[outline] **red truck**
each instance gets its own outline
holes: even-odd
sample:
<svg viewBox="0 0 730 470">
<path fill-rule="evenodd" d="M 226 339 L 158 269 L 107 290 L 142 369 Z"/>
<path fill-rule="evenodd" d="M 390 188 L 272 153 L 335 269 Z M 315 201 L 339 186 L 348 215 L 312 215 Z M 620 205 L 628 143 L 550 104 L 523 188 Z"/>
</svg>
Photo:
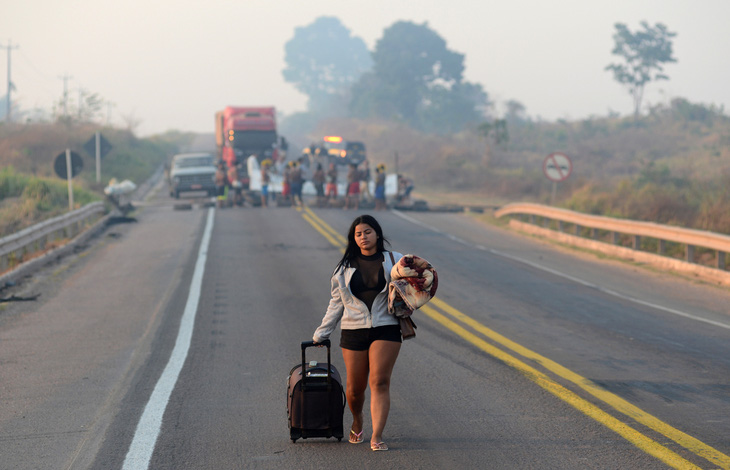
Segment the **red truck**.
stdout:
<svg viewBox="0 0 730 470">
<path fill-rule="evenodd" d="M 217 156 L 229 166 L 238 165 L 241 182 L 247 187 L 248 179 L 246 161 L 251 155 L 256 155 L 260 162 L 267 158 L 275 162 L 279 159 L 279 150 L 274 107 L 238 107 L 228 106 L 216 113 L 215 117 Z"/>
</svg>

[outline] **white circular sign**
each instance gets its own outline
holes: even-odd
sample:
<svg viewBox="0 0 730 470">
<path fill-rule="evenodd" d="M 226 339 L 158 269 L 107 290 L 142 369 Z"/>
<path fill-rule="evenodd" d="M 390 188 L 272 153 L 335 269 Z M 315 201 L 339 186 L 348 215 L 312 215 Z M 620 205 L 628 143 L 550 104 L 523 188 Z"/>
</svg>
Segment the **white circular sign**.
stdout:
<svg viewBox="0 0 730 470">
<path fill-rule="evenodd" d="M 559 182 L 568 178 L 572 170 L 572 163 L 568 156 L 562 153 L 552 153 L 546 157 L 543 164 L 543 170 L 546 177 L 552 181 Z"/>
</svg>

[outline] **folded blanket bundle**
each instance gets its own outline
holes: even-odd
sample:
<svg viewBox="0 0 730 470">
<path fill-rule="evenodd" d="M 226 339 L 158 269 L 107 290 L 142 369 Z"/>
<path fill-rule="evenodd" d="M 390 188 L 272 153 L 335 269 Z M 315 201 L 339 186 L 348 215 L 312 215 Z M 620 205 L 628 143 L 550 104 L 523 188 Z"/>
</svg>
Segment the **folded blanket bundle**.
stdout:
<svg viewBox="0 0 730 470">
<path fill-rule="evenodd" d="M 438 276 L 432 265 L 424 259 L 414 255 L 409 254 L 402 257 L 393 267 L 391 271 L 391 281 L 389 285 L 388 306 L 389 312 L 399 318 L 409 320 L 405 322 L 401 320 L 401 326 L 404 340 L 415 336 L 414 325 L 410 317 L 413 312 L 424 305 L 434 297 L 438 286 Z"/>
</svg>

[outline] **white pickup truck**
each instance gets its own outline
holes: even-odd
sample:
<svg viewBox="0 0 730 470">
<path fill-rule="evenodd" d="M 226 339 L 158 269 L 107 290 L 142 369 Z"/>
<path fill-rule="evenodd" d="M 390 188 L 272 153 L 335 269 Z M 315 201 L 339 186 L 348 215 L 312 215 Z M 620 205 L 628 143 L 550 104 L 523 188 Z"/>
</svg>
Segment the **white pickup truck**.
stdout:
<svg viewBox="0 0 730 470">
<path fill-rule="evenodd" d="M 173 156 L 169 178 L 169 192 L 171 197 L 179 198 L 181 193 L 186 192 L 205 192 L 210 196 L 215 196 L 216 192 L 215 181 L 215 177 L 216 169 L 213 155 L 209 153 L 186 153 Z"/>
</svg>

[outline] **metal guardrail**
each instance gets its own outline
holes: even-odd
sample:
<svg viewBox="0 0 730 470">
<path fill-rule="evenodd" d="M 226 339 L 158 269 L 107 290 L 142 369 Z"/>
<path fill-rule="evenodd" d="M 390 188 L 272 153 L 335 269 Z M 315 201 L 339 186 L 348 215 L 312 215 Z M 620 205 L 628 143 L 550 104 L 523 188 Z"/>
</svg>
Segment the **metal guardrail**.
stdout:
<svg viewBox="0 0 730 470">
<path fill-rule="evenodd" d="M 106 211 L 103 202 L 97 201 L 58 217 L 52 218 L 0 239 L 0 273 L 23 262 L 25 257 L 34 253 L 44 250 L 48 244 L 60 239 L 72 239 L 82 231 L 92 220 L 96 219 Z"/>
<path fill-rule="evenodd" d="M 716 251 L 716 259 L 715 268 L 725 271 L 726 263 L 726 254 L 730 252 L 730 236 L 711 232 L 652 223 L 636 221 L 584 214 L 568 210 L 538 204 L 526 203 L 513 203 L 505 206 L 494 212 L 497 218 L 509 215 L 521 215 L 527 218 L 526 222 L 537 225 L 537 217 L 541 218 L 543 226 L 548 227 L 551 221 L 558 221 L 558 231 L 565 232 L 565 224 L 572 224 L 574 228 L 574 234 L 580 236 L 583 228 L 590 229 L 590 237 L 597 240 L 599 229 L 611 233 L 611 240 L 614 245 L 619 244 L 620 234 L 631 236 L 633 249 L 640 250 L 642 237 L 651 238 L 658 240 L 657 254 L 665 255 L 667 241 L 685 245 L 685 261 L 695 263 L 695 247 L 701 247 Z"/>
</svg>

